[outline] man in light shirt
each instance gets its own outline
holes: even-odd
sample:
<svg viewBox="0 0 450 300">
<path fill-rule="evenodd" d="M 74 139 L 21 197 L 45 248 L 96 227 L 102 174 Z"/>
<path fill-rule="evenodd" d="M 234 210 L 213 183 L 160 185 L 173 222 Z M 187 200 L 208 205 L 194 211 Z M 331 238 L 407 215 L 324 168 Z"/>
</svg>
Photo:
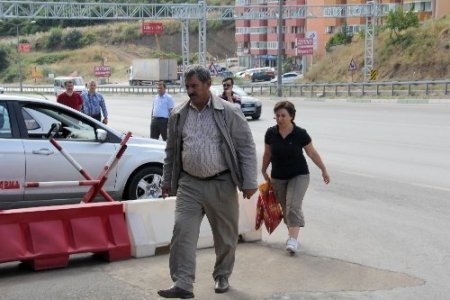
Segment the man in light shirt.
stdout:
<svg viewBox="0 0 450 300">
<path fill-rule="evenodd" d="M 167 139 L 167 129 L 168 121 L 170 113 L 174 106 L 174 102 L 172 98 L 166 91 L 166 86 L 165 82 L 161 81 L 158 84 L 158 95 L 155 97 L 152 112 L 152 118 L 150 128 L 150 138 L 155 139 L 159 139 L 160 135 L 165 142 Z"/>
</svg>

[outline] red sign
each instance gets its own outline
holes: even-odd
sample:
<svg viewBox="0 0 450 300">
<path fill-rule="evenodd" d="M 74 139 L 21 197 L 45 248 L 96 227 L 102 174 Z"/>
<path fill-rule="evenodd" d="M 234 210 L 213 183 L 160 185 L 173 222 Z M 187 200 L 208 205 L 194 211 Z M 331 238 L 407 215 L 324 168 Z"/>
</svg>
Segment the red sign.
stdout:
<svg viewBox="0 0 450 300">
<path fill-rule="evenodd" d="M 110 77 L 111 75 L 111 67 L 109 66 L 95 66 L 94 68 L 94 72 L 96 77 Z"/>
<path fill-rule="evenodd" d="M 302 38 L 297 40 L 297 46 L 298 54 L 303 55 L 311 55 L 313 54 L 314 40 L 313 38 Z"/>
<path fill-rule="evenodd" d="M 142 33 L 145 34 L 162 34 L 163 32 L 163 25 L 162 23 L 148 22 L 143 22 L 142 25 Z"/>
<path fill-rule="evenodd" d="M 21 52 L 30 52 L 31 49 L 31 45 L 28 43 L 19 43 L 18 46 L 18 51 Z"/>
</svg>

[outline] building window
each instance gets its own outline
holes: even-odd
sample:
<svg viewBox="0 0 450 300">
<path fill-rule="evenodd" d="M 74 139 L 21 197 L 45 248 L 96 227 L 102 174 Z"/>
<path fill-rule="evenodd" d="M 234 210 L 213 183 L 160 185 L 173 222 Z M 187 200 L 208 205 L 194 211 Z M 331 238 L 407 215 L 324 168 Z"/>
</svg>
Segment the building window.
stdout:
<svg viewBox="0 0 450 300">
<path fill-rule="evenodd" d="M 291 33 L 303 33 L 304 31 L 304 26 L 294 26 L 289 28 L 291 29 L 290 32 Z"/>
<path fill-rule="evenodd" d="M 268 27 L 250 27 L 249 29 L 249 33 L 252 34 L 267 34 L 268 29 L 266 28 Z"/>
<path fill-rule="evenodd" d="M 256 42 L 251 42 L 250 44 L 250 48 L 253 49 L 267 49 L 267 42 L 263 41 L 254 41 Z"/>
<path fill-rule="evenodd" d="M 335 31 L 335 26 L 327 26 L 325 29 L 325 33 L 330 34 L 334 33 Z"/>
</svg>

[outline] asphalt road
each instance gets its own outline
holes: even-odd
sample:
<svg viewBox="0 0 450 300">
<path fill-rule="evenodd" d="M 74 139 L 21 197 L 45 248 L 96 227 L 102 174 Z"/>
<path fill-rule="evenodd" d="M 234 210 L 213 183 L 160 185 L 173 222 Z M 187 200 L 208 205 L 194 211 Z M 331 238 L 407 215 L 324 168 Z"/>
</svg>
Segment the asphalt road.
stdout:
<svg viewBox="0 0 450 300">
<path fill-rule="evenodd" d="M 233 288 L 225 295 L 214 295 L 211 275 L 214 258 L 213 249 L 198 250 L 197 280 L 194 291 L 198 299 L 450 299 L 450 244 L 449 237 L 450 225 L 450 104 L 340 103 L 329 101 L 306 101 L 302 99 L 293 99 L 297 109 L 297 124 L 307 129 L 330 172 L 332 182 L 327 187 L 323 183 L 316 167 L 310 162 L 312 174 L 310 187 L 306 195 L 304 206 L 307 225 L 301 232 L 301 252 L 291 257 L 282 249 L 288 232 L 282 225 L 270 236 L 264 233 L 262 242 L 239 244 L 235 271 L 230 282 Z M 168 255 L 163 254 L 153 257 L 109 263 L 98 262 L 88 255 L 79 255 L 73 258 L 68 268 L 41 272 L 32 272 L 22 269 L 18 263 L 0 264 L 0 299 L 157 299 L 156 290 L 170 286 Z M 110 125 L 123 131 L 130 130 L 136 135 L 149 136 L 151 96 L 127 96 L 107 97 L 107 104 L 110 111 Z M 263 99 L 264 106 L 261 120 L 249 122 L 257 145 L 260 162 L 265 130 L 274 123 L 272 108 L 277 99 Z"/>
</svg>

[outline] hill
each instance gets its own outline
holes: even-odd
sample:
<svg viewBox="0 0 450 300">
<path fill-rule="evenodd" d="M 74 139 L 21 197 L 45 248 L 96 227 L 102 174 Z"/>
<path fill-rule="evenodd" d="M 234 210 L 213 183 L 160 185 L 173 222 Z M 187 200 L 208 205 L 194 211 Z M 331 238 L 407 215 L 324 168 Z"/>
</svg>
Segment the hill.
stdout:
<svg viewBox="0 0 450 300">
<path fill-rule="evenodd" d="M 47 75 L 61 76 L 68 75 L 80 75 L 87 79 L 94 77 L 94 66 L 103 64 L 112 67 L 112 75 L 109 79 L 110 82 L 122 82 L 127 80 L 127 69 L 134 58 L 149 58 L 166 57 L 177 58 L 181 64 L 181 43 L 180 24 L 173 21 L 166 21 L 164 35 L 142 36 L 140 32 L 140 22 L 126 22 L 78 28 L 53 29 L 49 32 L 41 32 L 34 35 L 21 36 L 20 41 L 30 43 L 32 51 L 28 53 L 21 53 L 21 60 L 25 83 L 31 83 L 35 82 L 47 83 L 51 82 Z M 207 30 L 207 46 L 209 60 L 221 60 L 231 56 L 235 56 L 234 29 L 234 24 L 228 23 L 222 23 L 218 24 L 212 23 Z M 0 68 L 0 82 L 17 82 L 18 72 L 16 60 L 17 56 L 14 50 L 16 39 L 12 38 L 3 38 L 1 44 L 8 49 L 9 56 L 7 68 Z M 198 33 L 193 27 L 189 38 L 191 59 L 196 59 L 198 48 Z M 69 44 L 74 41 L 73 36 L 80 36 L 80 46 L 76 49 L 68 49 Z M 54 45 L 50 43 L 57 32 L 62 40 Z M 49 50 L 48 45 L 53 45 L 53 49 Z"/>
<path fill-rule="evenodd" d="M 378 81 L 389 80 L 433 80 L 450 78 L 450 18 L 443 18 L 437 21 L 429 20 L 417 28 L 410 28 L 403 32 L 399 40 L 393 41 L 388 30 L 379 30 L 375 45 L 375 67 L 378 71 Z M 361 68 L 364 64 L 364 37 L 354 37 L 350 45 L 337 46 L 323 58 L 314 63 L 309 69 L 305 77 L 305 81 L 316 82 L 350 82 L 352 78 L 351 72 L 348 71 L 348 65 L 353 57 L 358 67 L 354 75 L 354 81 L 363 81 Z"/>
</svg>

